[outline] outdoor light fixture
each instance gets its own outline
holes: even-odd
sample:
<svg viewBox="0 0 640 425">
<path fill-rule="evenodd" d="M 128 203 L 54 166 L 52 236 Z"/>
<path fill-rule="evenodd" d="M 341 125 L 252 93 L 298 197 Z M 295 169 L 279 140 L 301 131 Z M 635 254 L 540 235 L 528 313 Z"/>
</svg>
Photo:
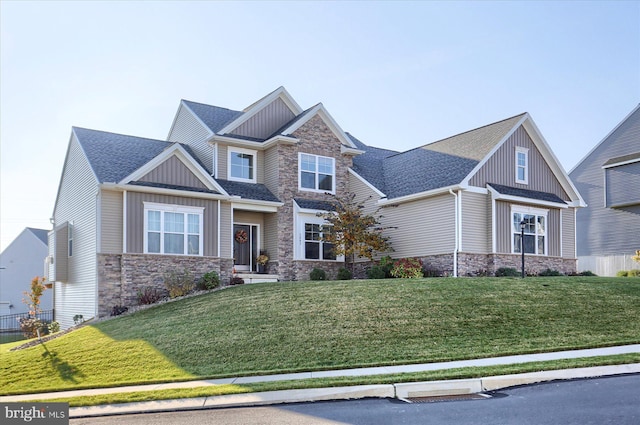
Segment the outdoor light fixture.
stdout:
<svg viewBox="0 0 640 425">
<path fill-rule="evenodd" d="M 525 279 L 525 258 L 524 239 L 524 231 L 526 223 L 523 219 L 520 223 L 521 233 L 521 277 Z"/>
</svg>

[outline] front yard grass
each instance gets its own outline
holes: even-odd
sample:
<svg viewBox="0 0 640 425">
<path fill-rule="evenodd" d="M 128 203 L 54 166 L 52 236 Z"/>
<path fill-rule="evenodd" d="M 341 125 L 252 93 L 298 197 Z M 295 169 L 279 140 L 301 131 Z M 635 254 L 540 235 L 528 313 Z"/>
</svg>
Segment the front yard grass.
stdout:
<svg viewBox="0 0 640 425">
<path fill-rule="evenodd" d="M 32 348 L 12 352 L 0 345 L 0 394 L 11 394 L 223 377 L 455 360 L 560 350 L 640 343 L 640 278 L 557 277 L 523 279 L 497 278 L 340 281 L 332 282 L 287 282 L 238 286 L 201 296 L 170 303 L 84 328 Z"/>
</svg>

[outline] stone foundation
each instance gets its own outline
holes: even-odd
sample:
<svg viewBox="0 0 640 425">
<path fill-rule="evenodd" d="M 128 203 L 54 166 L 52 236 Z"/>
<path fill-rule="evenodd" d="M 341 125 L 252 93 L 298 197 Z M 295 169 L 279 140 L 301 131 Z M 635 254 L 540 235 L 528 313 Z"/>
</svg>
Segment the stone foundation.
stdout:
<svg viewBox="0 0 640 425">
<path fill-rule="evenodd" d="M 232 274 L 233 260 L 210 257 L 158 255 L 148 254 L 97 254 L 98 270 L 98 317 L 110 315 L 112 308 L 117 305 L 129 306 L 138 305 L 137 293 L 145 287 L 155 288 L 161 291 L 166 291 L 164 284 L 164 275 L 171 271 L 181 272 L 187 269 L 196 281 L 206 273 L 215 270 L 220 276 L 221 285 L 228 285 Z"/>
</svg>

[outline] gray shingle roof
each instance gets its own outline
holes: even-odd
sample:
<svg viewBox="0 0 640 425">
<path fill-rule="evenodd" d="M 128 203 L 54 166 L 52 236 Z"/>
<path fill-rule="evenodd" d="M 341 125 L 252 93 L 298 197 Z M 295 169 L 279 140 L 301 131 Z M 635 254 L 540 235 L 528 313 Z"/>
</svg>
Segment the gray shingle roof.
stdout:
<svg viewBox="0 0 640 425">
<path fill-rule="evenodd" d="M 389 157 L 399 152 L 372 147 L 366 145 L 349 133 L 345 133 L 359 149 L 365 152 L 359 155 L 354 156 L 353 161 L 353 170 L 379 190 L 384 193 L 386 193 L 385 177 L 383 171 L 384 160 Z"/>
<path fill-rule="evenodd" d="M 264 184 L 259 184 L 222 180 L 218 179 L 217 181 L 224 189 L 228 193 L 233 196 L 240 196 L 241 198 L 274 202 L 281 202 Z"/>
<path fill-rule="evenodd" d="M 325 201 L 315 200 L 300 198 L 294 198 L 295 202 L 297 203 L 300 208 L 306 209 L 326 211 L 335 211 L 335 206 L 330 202 Z"/>
<path fill-rule="evenodd" d="M 73 127 L 74 132 L 86 155 L 88 160 L 100 183 L 111 182 L 118 182 L 138 169 L 173 144 L 169 142 L 143 138 L 81 128 Z"/>
<path fill-rule="evenodd" d="M 245 112 L 237 111 L 210 105 L 190 101 L 182 99 L 182 103 L 183 101 L 213 133 L 216 133 Z"/>
<path fill-rule="evenodd" d="M 514 196 L 544 201 L 558 203 L 566 203 L 563 199 L 554 194 L 550 193 L 530 190 L 496 184 L 492 183 L 487 183 L 492 187 L 501 194 L 505 195 Z"/>
</svg>

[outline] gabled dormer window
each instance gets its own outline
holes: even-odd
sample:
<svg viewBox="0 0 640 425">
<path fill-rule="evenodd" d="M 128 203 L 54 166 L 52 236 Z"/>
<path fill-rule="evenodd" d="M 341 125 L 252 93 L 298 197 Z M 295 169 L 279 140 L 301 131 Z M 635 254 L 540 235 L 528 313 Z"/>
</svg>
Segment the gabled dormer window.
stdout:
<svg viewBox="0 0 640 425">
<path fill-rule="evenodd" d="M 249 182 L 254 183 L 256 182 L 256 151 L 232 147 L 228 147 L 228 180 Z"/>
<path fill-rule="evenodd" d="M 528 149 L 521 147 L 516 147 L 515 161 L 516 165 L 515 170 L 515 179 L 516 183 L 528 184 Z"/>
<path fill-rule="evenodd" d="M 334 158 L 320 156 L 301 153 L 299 155 L 299 190 L 335 193 L 335 162 Z"/>
</svg>

